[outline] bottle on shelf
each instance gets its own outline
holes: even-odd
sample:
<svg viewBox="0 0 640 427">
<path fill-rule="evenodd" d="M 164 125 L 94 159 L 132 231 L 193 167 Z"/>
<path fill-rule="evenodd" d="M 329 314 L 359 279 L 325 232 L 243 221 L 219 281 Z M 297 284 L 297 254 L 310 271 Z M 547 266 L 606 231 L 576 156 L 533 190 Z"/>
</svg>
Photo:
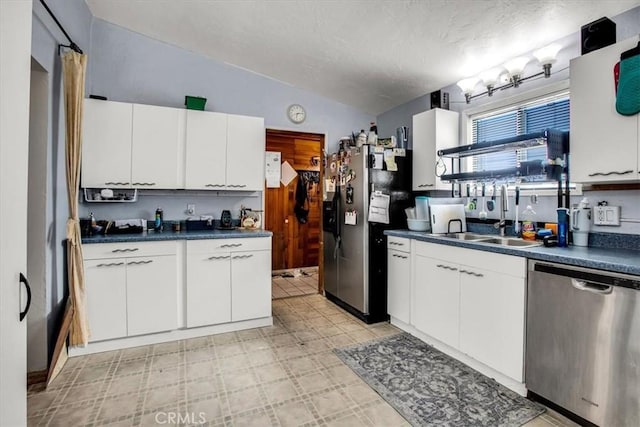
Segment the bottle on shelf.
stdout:
<svg viewBox="0 0 640 427">
<path fill-rule="evenodd" d="M 369 123 L 371 124 L 368 136 L 367 143 L 370 145 L 376 145 L 377 143 L 378 138 L 377 133 L 377 127 L 374 122 Z"/>
<path fill-rule="evenodd" d="M 361 147 L 365 144 L 367 143 L 367 136 L 363 128 L 361 130 L 357 137 L 356 141 L 356 145 L 357 147 Z"/>
</svg>

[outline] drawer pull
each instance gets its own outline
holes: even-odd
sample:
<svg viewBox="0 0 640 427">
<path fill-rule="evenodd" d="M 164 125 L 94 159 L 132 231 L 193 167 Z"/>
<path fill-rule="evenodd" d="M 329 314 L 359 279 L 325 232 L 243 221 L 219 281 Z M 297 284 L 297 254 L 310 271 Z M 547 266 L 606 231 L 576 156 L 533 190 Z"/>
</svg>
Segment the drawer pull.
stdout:
<svg viewBox="0 0 640 427">
<path fill-rule="evenodd" d="M 96 268 L 97 267 L 105 267 L 120 266 L 126 264 L 123 262 L 119 262 L 117 263 L 105 263 L 97 264 Z"/>
<path fill-rule="evenodd" d="M 243 259 L 250 258 L 254 255 L 250 254 L 248 255 L 239 255 L 233 256 L 233 259 Z"/>
<path fill-rule="evenodd" d="M 112 253 L 131 252 L 134 252 L 139 250 L 139 248 L 127 248 L 123 249 L 118 249 L 112 250 Z"/>
<path fill-rule="evenodd" d="M 212 256 L 206 259 L 210 260 L 214 260 L 227 259 L 231 257 L 228 255 L 226 256 Z"/>
<path fill-rule="evenodd" d="M 591 173 L 588 175 L 589 177 L 600 176 L 619 175 L 625 175 L 631 173 L 633 173 L 633 170 L 627 170 L 620 172 L 616 171 L 612 171 L 604 173 L 605 172 L 599 172 Z"/>
<path fill-rule="evenodd" d="M 428 187 L 432 187 L 435 185 L 433 184 L 419 184 L 418 186 L 419 188 Z"/>
<path fill-rule="evenodd" d="M 224 185 L 222 184 L 206 184 L 205 187 L 224 187 Z"/>
<path fill-rule="evenodd" d="M 446 265 L 438 264 L 437 267 L 445 269 L 452 271 L 458 271 L 458 269 L 454 267 L 451 267 Z"/>
<path fill-rule="evenodd" d="M 140 265 L 149 264 L 153 262 L 153 260 L 148 260 L 144 261 L 131 261 L 127 264 L 132 265 Z"/>
<path fill-rule="evenodd" d="M 397 254 L 393 254 L 393 257 L 402 258 L 400 259 L 405 259 L 408 257 L 406 256 L 399 255 Z"/>
<path fill-rule="evenodd" d="M 237 243 L 233 244 L 224 244 L 220 246 L 220 248 L 237 247 L 243 246 L 242 245 L 242 243 Z"/>
<path fill-rule="evenodd" d="M 390 245 L 404 246 L 404 243 L 402 243 L 390 241 L 389 244 Z"/>
<path fill-rule="evenodd" d="M 483 277 L 484 275 L 480 273 L 476 273 L 472 271 L 462 270 L 460 270 L 460 273 L 463 273 L 477 277 Z"/>
</svg>

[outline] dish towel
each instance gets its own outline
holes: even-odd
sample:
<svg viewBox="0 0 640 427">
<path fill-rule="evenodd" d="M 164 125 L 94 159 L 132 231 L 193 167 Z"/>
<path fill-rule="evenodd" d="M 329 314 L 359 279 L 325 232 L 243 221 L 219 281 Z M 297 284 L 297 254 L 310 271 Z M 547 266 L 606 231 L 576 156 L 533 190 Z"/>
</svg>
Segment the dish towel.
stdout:
<svg viewBox="0 0 640 427">
<path fill-rule="evenodd" d="M 621 60 L 619 64 L 619 78 L 616 99 L 616 111 L 622 115 L 634 115 L 640 113 L 640 42 L 637 47 L 625 52 L 621 53 Z"/>
</svg>

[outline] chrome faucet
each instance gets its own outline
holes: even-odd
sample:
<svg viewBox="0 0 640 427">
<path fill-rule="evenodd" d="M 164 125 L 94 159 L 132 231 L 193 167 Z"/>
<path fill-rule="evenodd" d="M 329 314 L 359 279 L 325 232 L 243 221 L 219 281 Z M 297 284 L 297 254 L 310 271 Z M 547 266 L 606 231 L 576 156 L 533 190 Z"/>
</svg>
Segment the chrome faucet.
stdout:
<svg viewBox="0 0 640 427">
<path fill-rule="evenodd" d="M 509 209 L 508 196 L 507 185 L 503 184 L 500 189 L 500 218 L 498 223 L 497 221 L 494 225 L 495 228 L 499 228 L 499 233 L 501 237 L 505 237 L 506 222 L 505 218 L 505 214 Z"/>
</svg>

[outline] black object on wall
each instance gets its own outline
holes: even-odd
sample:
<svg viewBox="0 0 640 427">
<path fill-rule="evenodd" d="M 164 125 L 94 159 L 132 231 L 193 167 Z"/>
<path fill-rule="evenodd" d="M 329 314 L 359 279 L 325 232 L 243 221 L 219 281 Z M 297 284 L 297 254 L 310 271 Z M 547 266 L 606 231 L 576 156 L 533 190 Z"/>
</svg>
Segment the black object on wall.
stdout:
<svg viewBox="0 0 640 427">
<path fill-rule="evenodd" d="M 581 27 L 581 53 L 582 55 L 616 43 L 616 24 L 606 17 L 604 17 L 587 24 Z"/>
<path fill-rule="evenodd" d="M 449 93 L 438 90 L 431 93 L 430 96 L 431 104 L 431 108 L 439 108 L 449 110 Z"/>
</svg>

